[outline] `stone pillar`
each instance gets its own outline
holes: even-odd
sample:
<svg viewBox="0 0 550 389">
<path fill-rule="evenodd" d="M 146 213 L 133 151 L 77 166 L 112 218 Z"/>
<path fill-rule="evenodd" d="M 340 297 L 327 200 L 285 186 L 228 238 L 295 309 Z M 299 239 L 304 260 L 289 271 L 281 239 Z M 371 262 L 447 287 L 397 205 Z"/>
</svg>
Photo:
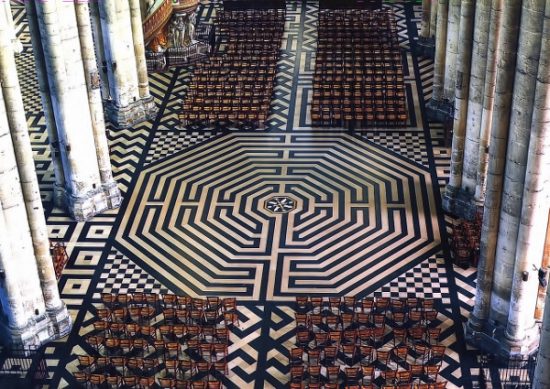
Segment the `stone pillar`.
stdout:
<svg viewBox="0 0 550 389">
<path fill-rule="evenodd" d="M 34 8 L 33 12 L 27 11 L 27 17 L 31 38 L 36 72 L 41 96 L 42 106 L 47 127 L 48 137 L 55 178 L 53 192 L 54 205 L 62 209 L 65 205 L 65 176 L 61 154 L 58 147 L 59 143 L 51 95 L 48 80 L 43 48 L 38 24 L 34 7 L 34 2 L 30 2 L 29 7 Z"/>
<path fill-rule="evenodd" d="M 495 268 L 495 251 L 499 226 L 499 221 L 502 185 L 507 142 L 515 66 L 519 24 L 520 18 L 521 0 L 515 0 L 504 6 L 502 13 L 502 20 L 498 33 L 499 39 L 497 47 L 498 62 L 494 106 L 494 118 L 492 122 L 487 185 L 487 191 L 484 208 L 480 247 L 480 258 L 478 264 L 478 269 L 475 304 L 467 326 L 467 339 L 479 347 L 480 340 L 477 336 L 483 336 L 479 332 L 484 330 L 490 333 L 488 339 L 492 338 L 492 328 L 486 328 L 485 325 L 490 315 L 493 292 L 498 293 L 502 291 L 497 280 L 500 270 Z M 495 282 L 495 290 L 493 290 L 493 282 Z M 513 269 L 509 269 L 510 274 Z"/>
<path fill-rule="evenodd" d="M 549 279 L 550 265 L 550 211 L 548 217 L 548 222 L 546 231 L 546 235 L 544 248 L 543 257 L 541 265 L 541 269 L 547 273 L 544 278 L 547 283 Z M 535 320 L 542 321 L 543 314 L 545 305 L 545 298 L 547 290 L 547 286 L 539 285 L 538 292 L 537 302 L 535 310 Z"/>
<path fill-rule="evenodd" d="M 144 120 L 153 119 L 156 115 L 157 109 L 151 96 L 141 98 L 139 89 L 138 70 L 134 48 L 130 8 L 127 0 L 99 1 L 99 9 L 104 40 L 105 56 L 110 88 L 110 99 L 106 101 L 106 110 L 108 118 L 116 127 L 123 128 L 132 126 Z"/>
<path fill-rule="evenodd" d="M 101 185 L 107 199 L 109 208 L 115 208 L 119 206 L 121 202 L 121 194 L 116 182 L 113 177 L 109 153 L 109 146 L 107 141 L 100 84 L 100 77 L 94 50 L 92 31 L 88 3 L 84 2 L 75 2 L 75 7 L 85 76 L 90 110 L 98 166 L 100 175 Z"/>
<path fill-rule="evenodd" d="M 436 0 L 431 0 L 430 22 L 430 34 L 429 38 L 432 40 L 435 40 L 437 27 L 438 9 L 438 1 Z"/>
<path fill-rule="evenodd" d="M 522 210 L 522 201 L 528 154 L 531 124 L 541 45 L 541 37 L 543 24 L 544 0 L 522 2 L 521 22 L 514 82 L 507 148 L 498 237 L 496 251 L 496 268 L 493 292 L 492 310 L 495 319 L 502 323 L 506 323 L 509 315 L 512 284 L 515 274 L 514 270 L 516 259 L 516 246 Z M 536 290 L 531 297 L 535 298 Z M 538 259 L 540 265 L 540 255 Z"/>
<path fill-rule="evenodd" d="M 533 389 L 550 389 L 550 374 L 547 373 L 550 371 L 550 288 L 547 290 L 545 308 L 540 340 L 540 345 L 538 353 L 537 363 L 534 374 L 533 385 Z"/>
<path fill-rule="evenodd" d="M 483 204 L 475 204 L 473 201 L 476 189 L 479 160 L 479 151 L 480 135 L 482 116 L 482 106 L 484 93 L 485 77 L 487 62 L 487 54 L 490 22 L 491 18 L 491 6 L 492 0 L 479 0 L 477 4 L 475 20 L 476 29 L 474 37 L 468 106 L 467 114 L 465 119 L 467 123 L 464 156 L 464 166 L 462 176 L 462 182 L 461 191 L 465 194 L 466 205 L 462 207 L 465 211 L 463 215 L 469 218 L 474 216 L 477 210 L 477 206 Z"/>
<path fill-rule="evenodd" d="M 476 178 L 476 191 L 474 197 L 476 204 L 483 204 L 485 199 L 487 172 L 489 153 L 489 143 L 492 121 L 494 98 L 496 80 L 497 54 L 497 50 L 499 39 L 499 30 L 501 25 L 503 4 L 503 0 L 492 0 L 491 11 L 490 26 L 488 38 L 487 57 L 484 88 L 483 103 L 481 119 L 478 156 L 479 160 Z"/>
<path fill-rule="evenodd" d="M 422 12 L 421 27 L 419 37 L 422 39 L 428 39 L 430 36 L 430 31 L 431 9 L 431 0 L 422 0 Z"/>
<path fill-rule="evenodd" d="M 56 277 L 50 252 L 46 223 L 40 195 L 40 190 L 34 164 L 33 153 L 29 136 L 26 117 L 14 57 L 10 40 L 0 16 L 0 77 L 7 116 L 20 178 L 36 260 L 46 307 L 53 321 L 58 327 L 57 333 L 67 334 L 70 327 L 70 320 L 66 308 L 59 295 Z"/>
<path fill-rule="evenodd" d="M 445 208 L 449 211 L 453 211 L 455 198 L 461 186 L 463 171 L 463 162 L 465 158 L 464 152 L 465 142 L 464 138 L 467 124 L 468 103 L 470 76 L 470 70 L 472 55 L 472 44 L 474 25 L 474 19 L 475 5 L 472 0 L 464 0 L 461 6 L 461 10 L 459 39 L 461 43 L 459 47 L 457 73 L 457 81 L 455 91 L 453 133 L 450 176 L 443 203 Z"/>
<path fill-rule="evenodd" d="M 438 3 L 436 36 L 434 65 L 433 90 L 431 99 L 426 106 L 430 120 L 437 121 L 435 120 L 444 121 L 448 116 L 442 107 L 444 96 L 444 86 L 446 59 L 447 27 L 449 4 L 449 0 L 439 0 Z"/>
<path fill-rule="evenodd" d="M 454 103 L 457 73 L 457 63 L 459 48 L 459 37 L 462 0 L 449 0 L 448 24 L 447 31 L 445 76 L 444 83 L 444 98 L 449 101 L 451 107 Z"/>
<path fill-rule="evenodd" d="M 51 326 L 46 314 L 46 308 L 38 275 L 38 271 L 23 195 L 8 122 L 3 95 L 0 92 L 0 202 L 2 206 L 3 223 L 7 233 L 1 238 L 2 254 L 2 262 L 6 283 L 2 294 L 9 304 L 2 308 L 10 319 L 8 323 L 0 322 L 0 328 L 3 340 L 7 343 L 12 343 L 25 346 L 43 343 L 51 338 Z M 11 302 L 15 299 L 19 300 L 16 305 Z"/>
<path fill-rule="evenodd" d="M 11 9 L 10 2 L 11 1 L 8 0 L 0 2 L 0 13 L 3 13 L 4 22 L 11 46 L 14 53 L 19 54 L 23 51 L 23 47 L 17 35 L 16 27 L 13 20 L 13 15 Z"/>
<path fill-rule="evenodd" d="M 538 269 L 541 267 L 548 220 L 550 173 L 550 17 L 544 19 L 545 3 L 550 4 L 550 0 L 524 2 L 518 56 L 511 131 L 506 169 L 506 176 L 503 209 L 507 212 L 516 208 L 516 202 L 521 201 L 517 244 L 509 313 L 506 331 L 506 337 L 510 347 L 515 353 L 528 354 L 538 347 L 538 329 L 535 325 L 534 316 L 538 291 Z M 520 194 L 515 180 L 522 181 L 522 170 L 525 178 L 523 187 Z M 543 29 L 543 20 L 546 40 L 541 40 Z M 514 184 L 506 185 L 513 176 Z M 522 147 L 524 143 L 528 143 L 527 147 Z M 524 122 L 528 117 L 529 123 Z"/>
<path fill-rule="evenodd" d="M 59 142 L 56 148 L 60 154 L 65 181 L 65 204 L 72 216 L 79 221 L 87 219 L 109 208 L 109 202 L 102 187 L 95 144 L 91 113 L 89 107 L 88 94 L 74 7 L 74 3 L 46 1 L 48 2 L 26 2 L 27 14 L 31 24 L 38 20 L 41 45 L 45 62 L 47 80 L 52 101 L 55 125 Z"/>
<path fill-rule="evenodd" d="M 95 45 L 94 46 L 98 65 L 100 69 L 100 80 L 101 78 L 100 86 L 102 98 L 104 101 L 110 99 L 110 90 L 109 79 L 107 71 L 107 61 L 105 57 L 105 52 L 103 32 L 102 31 L 98 3 L 96 0 L 88 3 L 90 11 L 92 30 Z"/>
<path fill-rule="evenodd" d="M 18 268 L 17 262 L 13 260 L 9 236 L 3 212 L 2 202 L 0 200 L 0 270 L 2 274 L 0 278 L 0 299 L 2 308 L 7 320 L 7 327 L 17 332 L 18 328 L 21 332 L 27 324 L 27 316 L 23 304 L 23 298 L 20 293 L 19 286 Z"/>
<path fill-rule="evenodd" d="M 136 61 L 138 78 L 138 86 L 140 98 L 152 98 L 150 94 L 146 60 L 145 53 L 145 49 L 143 31 L 143 26 L 140 5 L 140 0 L 129 0 L 130 4 L 131 23 L 135 57 Z"/>
</svg>

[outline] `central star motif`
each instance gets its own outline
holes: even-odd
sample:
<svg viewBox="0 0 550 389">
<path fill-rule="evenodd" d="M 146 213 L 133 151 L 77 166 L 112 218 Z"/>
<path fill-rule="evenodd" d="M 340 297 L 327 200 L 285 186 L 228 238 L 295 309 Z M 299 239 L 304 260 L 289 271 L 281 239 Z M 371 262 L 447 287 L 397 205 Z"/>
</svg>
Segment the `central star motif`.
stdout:
<svg viewBox="0 0 550 389">
<path fill-rule="evenodd" d="M 288 213 L 296 208 L 296 204 L 295 200 L 288 196 L 275 196 L 268 199 L 265 204 L 265 209 L 273 213 L 278 214 Z"/>
</svg>

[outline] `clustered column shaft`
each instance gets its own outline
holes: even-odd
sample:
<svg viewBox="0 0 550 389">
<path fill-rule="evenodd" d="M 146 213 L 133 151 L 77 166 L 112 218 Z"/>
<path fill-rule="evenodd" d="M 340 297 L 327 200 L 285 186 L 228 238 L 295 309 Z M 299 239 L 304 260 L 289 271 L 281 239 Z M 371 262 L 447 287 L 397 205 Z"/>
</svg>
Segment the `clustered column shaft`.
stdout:
<svg viewBox="0 0 550 389">
<path fill-rule="evenodd" d="M 63 196 L 63 203 L 76 220 L 85 220 L 106 209 L 118 206 L 120 202 L 120 194 L 112 177 L 108 153 L 108 149 L 100 99 L 96 90 L 99 82 L 91 42 L 89 23 L 82 22 L 86 17 L 80 12 L 81 28 L 77 25 L 77 10 L 82 10 L 83 5 L 64 2 L 48 2 L 26 2 L 27 12 L 32 36 L 40 39 L 33 39 L 37 61 L 38 70 L 45 106 L 48 111 L 51 102 L 51 113 L 50 120 L 47 124 L 53 140 L 55 152 L 59 157 L 56 162 L 61 162 L 62 167 L 58 167 L 56 173 L 63 174 Z"/>
</svg>

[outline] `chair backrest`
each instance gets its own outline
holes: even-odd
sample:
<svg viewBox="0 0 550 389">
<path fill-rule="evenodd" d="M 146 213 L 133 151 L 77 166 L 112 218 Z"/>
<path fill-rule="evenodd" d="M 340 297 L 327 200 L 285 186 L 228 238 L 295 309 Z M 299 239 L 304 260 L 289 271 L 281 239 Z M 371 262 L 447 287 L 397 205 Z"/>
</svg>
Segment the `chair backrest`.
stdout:
<svg viewBox="0 0 550 389">
<path fill-rule="evenodd" d="M 208 389 L 221 389 L 222 387 L 222 382 L 220 381 L 208 381 L 207 385 Z"/>
<path fill-rule="evenodd" d="M 169 378 L 165 378 L 159 377 L 158 380 L 159 386 L 164 389 L 171 389 L 175 388 L 175 379 Z"/>
<path fill-rule="evenodd" d="M 290 379 L 292 380 L 297 378 L 301 378 L 300 379 L 304 376 L 304 367 L 303 365 L 299 365 L 297 366 L 291 366 L 290 369 Z"/>
</svg>

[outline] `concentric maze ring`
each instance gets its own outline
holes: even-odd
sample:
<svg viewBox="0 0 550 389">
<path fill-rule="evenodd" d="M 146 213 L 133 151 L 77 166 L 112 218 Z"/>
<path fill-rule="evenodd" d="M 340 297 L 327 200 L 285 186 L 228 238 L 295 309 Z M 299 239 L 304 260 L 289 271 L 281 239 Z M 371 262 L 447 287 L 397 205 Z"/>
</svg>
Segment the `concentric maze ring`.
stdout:
<svg viewBox="0 0 550 389">
<path fill-rule="evenodd" d="M 296 295 L 318 293 L 324 295 L 342 294 L 363 295 L 392 275 L 409 268 L 435 251 L 440 244 L 439 228 L 431 176 L 426 169 L 369 142 L 346 133 L 294 134 L 228 134 L 150 165 L 141 172 L 130 196 L 116 236 L 116 245 L 171 288 L 191 295 L 236 295 L 242 298 L 286 300 Z M 284 212 L 273 212 L 267 204 L 277 198 L 288 198 L 293 205 Z"/>
</svg>

